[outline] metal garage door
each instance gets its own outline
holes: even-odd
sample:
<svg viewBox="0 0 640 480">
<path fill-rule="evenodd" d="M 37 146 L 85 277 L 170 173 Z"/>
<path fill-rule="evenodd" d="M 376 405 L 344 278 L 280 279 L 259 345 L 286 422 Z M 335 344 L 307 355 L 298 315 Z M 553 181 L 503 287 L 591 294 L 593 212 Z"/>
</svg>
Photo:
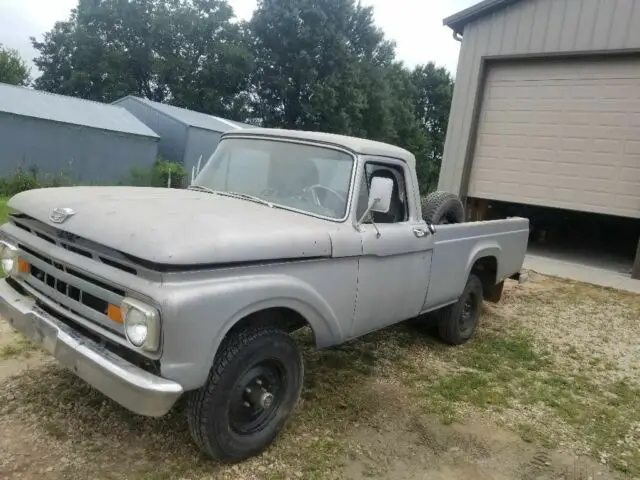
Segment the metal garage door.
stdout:
<svg viewBox="0 0 640 480">
<path fill-rule="evenodd" d="M 525 62 L 493 65 L 488 71 L 478 127 L 468 193 L 470 197 L 483 198 L 640 218 L 640 59 L 623 60 Z"/>
</svg>

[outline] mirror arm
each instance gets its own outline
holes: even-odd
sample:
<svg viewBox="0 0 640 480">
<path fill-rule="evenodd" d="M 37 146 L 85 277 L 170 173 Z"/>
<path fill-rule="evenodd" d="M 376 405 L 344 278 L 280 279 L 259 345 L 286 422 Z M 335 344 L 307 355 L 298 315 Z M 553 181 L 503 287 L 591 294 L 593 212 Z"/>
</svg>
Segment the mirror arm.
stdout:
<svg viewBox="0 0 640 480">
<path fill-rule="evenodd" d="M 367 208 L 364 213 L 361 217 L 357 222 L 355 226 L 356 230 L 361 231 L 361 227 L 364 220 L 369 213 L 370 215 L 371 209 L 376 202 L 374 202 L 371 206 L 367 207 Z M 372 217 L 371 219 L 371 223 L 376 231 L 376 238 L 380 238 L 381 234 L 376 224 L 373 219 Z"/>
</svg>

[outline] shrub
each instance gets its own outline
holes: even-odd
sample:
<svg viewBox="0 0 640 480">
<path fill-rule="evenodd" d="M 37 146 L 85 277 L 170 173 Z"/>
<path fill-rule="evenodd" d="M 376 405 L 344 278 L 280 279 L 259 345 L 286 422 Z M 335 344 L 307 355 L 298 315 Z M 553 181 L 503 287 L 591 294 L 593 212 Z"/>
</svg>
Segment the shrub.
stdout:
<svg viewBox="0 0 640 480">
<path fill-rule="evenodd" d="M 161 187 L 168 187 L 170 178 L 170 186 L 173 188 L 183 188 L 186 186 L 187 172 L 182 164 L 165 160 L 159 157 L 151 168 L 144 168 L 136 166 L 132 167 L 122 183 L 123 185 L 138 186 Z"/>
<path fill-rule="evenodd" d="M 21 167 L 19 167 L 14 174 L 8 177 L 0 179 L 0 196 L 12 196 L 23 191 L 32 189 L 39 188 L 40 184 L 33 172 L 27 172 Z"/>
</svg>

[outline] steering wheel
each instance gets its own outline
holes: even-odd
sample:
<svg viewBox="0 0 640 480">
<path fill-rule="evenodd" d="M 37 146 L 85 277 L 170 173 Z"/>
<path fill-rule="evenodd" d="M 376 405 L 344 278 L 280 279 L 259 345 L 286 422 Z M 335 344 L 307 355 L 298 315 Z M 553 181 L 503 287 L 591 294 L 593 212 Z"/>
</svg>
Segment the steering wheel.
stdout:
<svg viewBox="0 0 640 480">
<path fill-rule="evenodd" d="M 317 194 L 316 190 L 321 189 L 331 193 L 338 199 L 340 204 L 345 204 L 347 199 L 343 195 L 336 191 L 330 188 L 320 184 L 315 184 L 306 188 L 306 190 L 311 192 L 314 203 L 318 206 L 329 208 L 323 205 L 322 205 Z"/>
</svg>

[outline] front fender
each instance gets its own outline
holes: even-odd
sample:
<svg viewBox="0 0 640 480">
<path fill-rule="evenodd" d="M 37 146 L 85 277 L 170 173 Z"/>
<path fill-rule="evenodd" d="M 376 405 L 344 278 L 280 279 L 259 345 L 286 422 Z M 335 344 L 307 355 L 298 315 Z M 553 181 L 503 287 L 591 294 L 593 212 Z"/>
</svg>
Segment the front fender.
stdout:
<svg viewBox="0 0 640 480">
<path fill-rule="evenodd" d="M 167 312 L 167 322 L 163 325 L 164 339 L 162 362 L 162 374 L 167 378 L 178 381 L 186 389 L 194 389 L 204 384 L 216 353 L 224 337 L 235 324 L 246 316 L 264 309 L 278 307 L 290 308 L 304 317 L 313 329 L 317 345 L 323 347 L 341 342 L 344 337 L 340 324 L 329 304 L 311 285 L 297 278 L 284 274 L 253 275 L 197 282 L 174 290 L 167 298 L 162 312 Z"/>
</svg>

